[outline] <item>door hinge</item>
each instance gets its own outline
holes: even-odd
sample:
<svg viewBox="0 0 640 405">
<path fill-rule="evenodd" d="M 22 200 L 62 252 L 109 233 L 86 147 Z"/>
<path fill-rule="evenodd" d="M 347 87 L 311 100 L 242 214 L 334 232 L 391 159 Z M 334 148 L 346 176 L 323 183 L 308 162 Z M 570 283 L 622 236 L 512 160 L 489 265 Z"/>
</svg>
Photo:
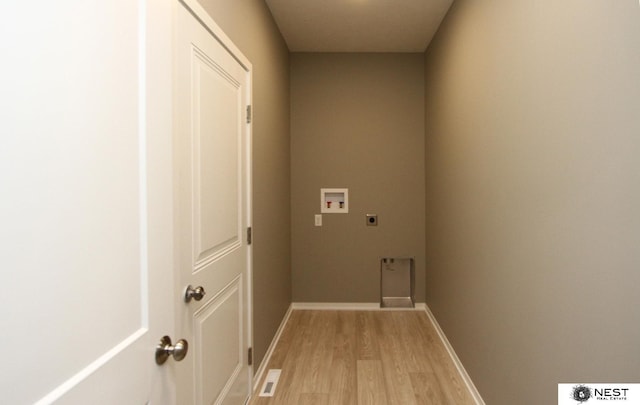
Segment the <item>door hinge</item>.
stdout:
<svg viewBox="0 0 640 405">
<path fill-rule="evenodd" d="M 250 245 L 252 244 L 252 227 L 248 227 L 247 230 L 247 244 Z"/>
<path fill-rule="evenodd" d="M 249 347 L 248 350 L 248 365 L 252 365 L 253 363 L 253 356 L 252 347 Z"/>
<path fill-rule="evenodd" d="M 246 110 L 246 123 L 249 124 L 251 123 L 252 115 L 252 107 L 251 105 L 247 105 Z"/>
</svg>

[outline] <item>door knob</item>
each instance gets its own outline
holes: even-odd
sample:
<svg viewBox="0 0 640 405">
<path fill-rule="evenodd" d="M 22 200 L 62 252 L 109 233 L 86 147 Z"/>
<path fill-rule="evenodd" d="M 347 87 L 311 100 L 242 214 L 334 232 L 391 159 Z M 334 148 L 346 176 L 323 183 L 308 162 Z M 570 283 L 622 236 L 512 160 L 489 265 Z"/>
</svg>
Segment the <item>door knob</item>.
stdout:
<svg viewBox="0 0 640 405">
<path fill-rule="evenodd" d="M 191 299 L 195 299 L 196 301 L 200 301 L 204 296 L 206 293 L 203 287 L 201 286 L 195 287 L 195 288 L 190 285 L 186 288 L 185 292 L 184 299 L 187 303 L 191 301 Z"/>
<path fill-rule="evenodd" d="M 160 365 L 164 364 L 169 357 L 172 355 L 175 361 L 180 361 L 184 359 L 188 351 L 188 343 L 185 339 L 181 339 L 173 346 L 170 337 L 164 336 L 159 342 L 156 347 L 155 358 L 157 364 Z"/>
</svg>

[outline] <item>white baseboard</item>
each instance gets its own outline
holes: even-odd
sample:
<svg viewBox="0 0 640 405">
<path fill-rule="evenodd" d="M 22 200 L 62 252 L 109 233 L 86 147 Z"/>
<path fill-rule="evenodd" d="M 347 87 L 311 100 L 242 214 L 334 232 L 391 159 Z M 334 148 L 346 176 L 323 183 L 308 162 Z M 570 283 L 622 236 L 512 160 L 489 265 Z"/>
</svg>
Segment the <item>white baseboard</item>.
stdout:
<svg viewBox="0 0 640 405">
<path fill-rule="evenodd" d="M 422 304 L 423 308 L 438 334 L 449 355 L 452 360 L 471 395 L 477 405 L 486 405 L 481 396 L 454 350 L 430 309 L 426 304 Z"/>
<path fill-rule="evenodd" d="M 311 302 L 294 302 L 291 307 L 295 310 L 372 310 L 379 309 L 379 303 L 335 303 L 321 302 L 317 303 Z"/>
<path fill-rule="evenodd" d="M 322 302 L 318 303 L 306 302 L 294 302 L 291 307 L 295 310 L 351 310 L 355 311 L 359 310 L 370 311 L 376 310 L 377 311 L 396 311 L 419 310 L 423 310 L 424 306 L 424 303 L 416 303 L 414 308 L 381 308 L 379 302 L 369 303 L 366 302 L 362 303 L 332 303 Z"/>
<path fill-rule="evenodd" d="M 447 338 L 433 314 L 430 310 L 426 303 L 416 303 L 414 308 L 380 308 L 380 303 L 292 303 L 288 309 L 254 377 L 253 391 L 255 392 L 259 385 L 276 345 L 293 310 L 378 310 L 382 311 L 407 310 L 415 310 L 424 311 L 435 329 L 466 386 L 477 405 L 486 405 Z"/>
<path fill-rule="evenodd" d="M 271 357 L 276 346 L 293 309 L 292 303 L 287 310 L 265 354 L 253 378 L 253 388 L 252 392 L 256 392 L 257 389 Z"/>
</svg>

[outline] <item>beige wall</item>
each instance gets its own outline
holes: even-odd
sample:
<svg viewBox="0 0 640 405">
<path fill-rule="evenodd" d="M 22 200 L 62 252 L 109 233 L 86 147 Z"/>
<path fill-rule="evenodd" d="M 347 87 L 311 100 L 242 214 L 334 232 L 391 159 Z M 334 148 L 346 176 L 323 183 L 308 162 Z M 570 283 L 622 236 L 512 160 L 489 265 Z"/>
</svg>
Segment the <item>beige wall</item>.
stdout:
<svg viewBox="0 0 640 405">
<path fill-rule="evenodd" d="M 380 297 L 379 274 L 381 256 L 414 256 L 416 260 L 417 300 L 424 302 L 424 131 L 423 56 L 419 54 L 316 54 L 294 53 L 291 57 L 291 97 L 292 249 L 293 301 L 298 302 L 378 302 Z M 314 227 L 314 215 L 320 213 L 320 189 L 324 188 L 349 188 L 349 214 L 323 214 L 323 227 Z M 379 214 L 379 227 L 365 227 L 365 213 Z"/>
<path fill-rule="evenodd" d="M 640 382 L 640 110 L 640 8 L 635 0 L 460 1 L 455 2 L 425 57 L 426 125 L 427 301 L 487 404 L 556 404 L 558 382 Z"/>
<path fill-rule="evenodd" d="M 287 48 L 263 0 L 200 0 L 203 6 L 217 23 L 253 64 L 253 216 L 254 242 L 253 290 L 253 331 L 255 364 L 259 365 L 291 301 L 290 228 L 290 186 L 289 111 L 289 56 Z"/>
</svg>

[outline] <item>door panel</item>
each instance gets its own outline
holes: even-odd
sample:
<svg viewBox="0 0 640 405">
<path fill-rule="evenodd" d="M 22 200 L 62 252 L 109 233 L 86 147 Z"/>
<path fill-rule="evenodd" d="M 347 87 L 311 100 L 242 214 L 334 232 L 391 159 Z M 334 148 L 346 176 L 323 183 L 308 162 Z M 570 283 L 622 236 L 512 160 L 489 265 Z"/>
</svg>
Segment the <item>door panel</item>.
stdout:
<svg viewBox="0 0 640 405">
<path fill-rule="evenodd" d="M 0 340 L 5 350 L 0 375 L 2 403 L 146 403 L 152 394 L 151 381 L 165 378 L 153 362 L 153 349 L 158 338 L 172 330 L 174 320 L 164 321 L 162 315 L 171 312 L 171 302 L 157 293 L 172 275 L 171 232 L 155 233 L 172 214 L 170 182 L 158 177 L 167 173 L 159 164 L 159 154 L 170 155 L 170 119 L 171 95 L 167 79 L 171 78 L 170 39 L 154 42 L 154 53 L 147 47 L 146 34 L 171 28 L 171 2 L 117 0 L 98 3 L 65 0 L 32 4 L 17 2 L 4 6 L 0 24 L 0 47 L 3 51 L 3 72 L 0 78 L 0 196 L 0 256 L 2 263 L 0 322 L 3 331 Z M 153 7 L 153 16 L 147 19 L 147 9 Z M 152 100 L 147 90 L 156 87 Z M 147 114 L 158 116 L 152 123 Z"/>
<path fill-rule="evenodd" d="M 202 354 L 196 358 L 196 370 L 200 370 L 196 375 L 196 385 L 202 387 L 200 404 L 212 404 L 225 390 L 229 390 L 243 368 L 243 348 L 241 344 L 243 331 L 242 322 L 242 278 L 238 277 L 205 305 L 194 314 L 195 340 L 198 344 L 198 352 Z M 223 329 L 231 333 L 220 333 Z M 212 363 L 216 367 L 211 367 Z"/>
<path fill-rule="evenodd" d="M 194 176 L 194 252 L 196 260 L 196 271 L 203 265 L 235 248 L 240 247 L 241 221 L 239 204 L 241 187 L 240 180 L 241 161 L 240 150 L 241 134 L 239 111 L 242 100 L 242 89 L 239 83 L 226 73 L 221 66 L 210 60 L 198 49 L 193 49 L 193 59 L 192 94 L 194 106 L 194 138 L 192 154 L 192 172 Z"/>
<path fill-rule="evenodd" d="M 178 400 L 182 403 L 207 404 L 243 404 L 249 394 L 251 370 L 247 362 L 247 352 L 250 340 L 249 319 L 249 295 L 250 249 L 244 235 L 249 223 L 250 190 L 249 185 L 249 127 L 245 116 L 250 94 L 250 73 L 212 33 L 212 20 L 205 23 L 206 17 L 193 10 L 194 5 L 188 2 L 190 10 L 199 16 L 197 20 L 183 3 L 178 5 L 175 36 L 174 123 L 176 235 L 176 269 L 181 287 L 202 286 L 207 293 L 202 300 L 183 303 L 176 317 L 183 334 L 192 344 L 193 352 L 179 367 Z"/>
</svg>

